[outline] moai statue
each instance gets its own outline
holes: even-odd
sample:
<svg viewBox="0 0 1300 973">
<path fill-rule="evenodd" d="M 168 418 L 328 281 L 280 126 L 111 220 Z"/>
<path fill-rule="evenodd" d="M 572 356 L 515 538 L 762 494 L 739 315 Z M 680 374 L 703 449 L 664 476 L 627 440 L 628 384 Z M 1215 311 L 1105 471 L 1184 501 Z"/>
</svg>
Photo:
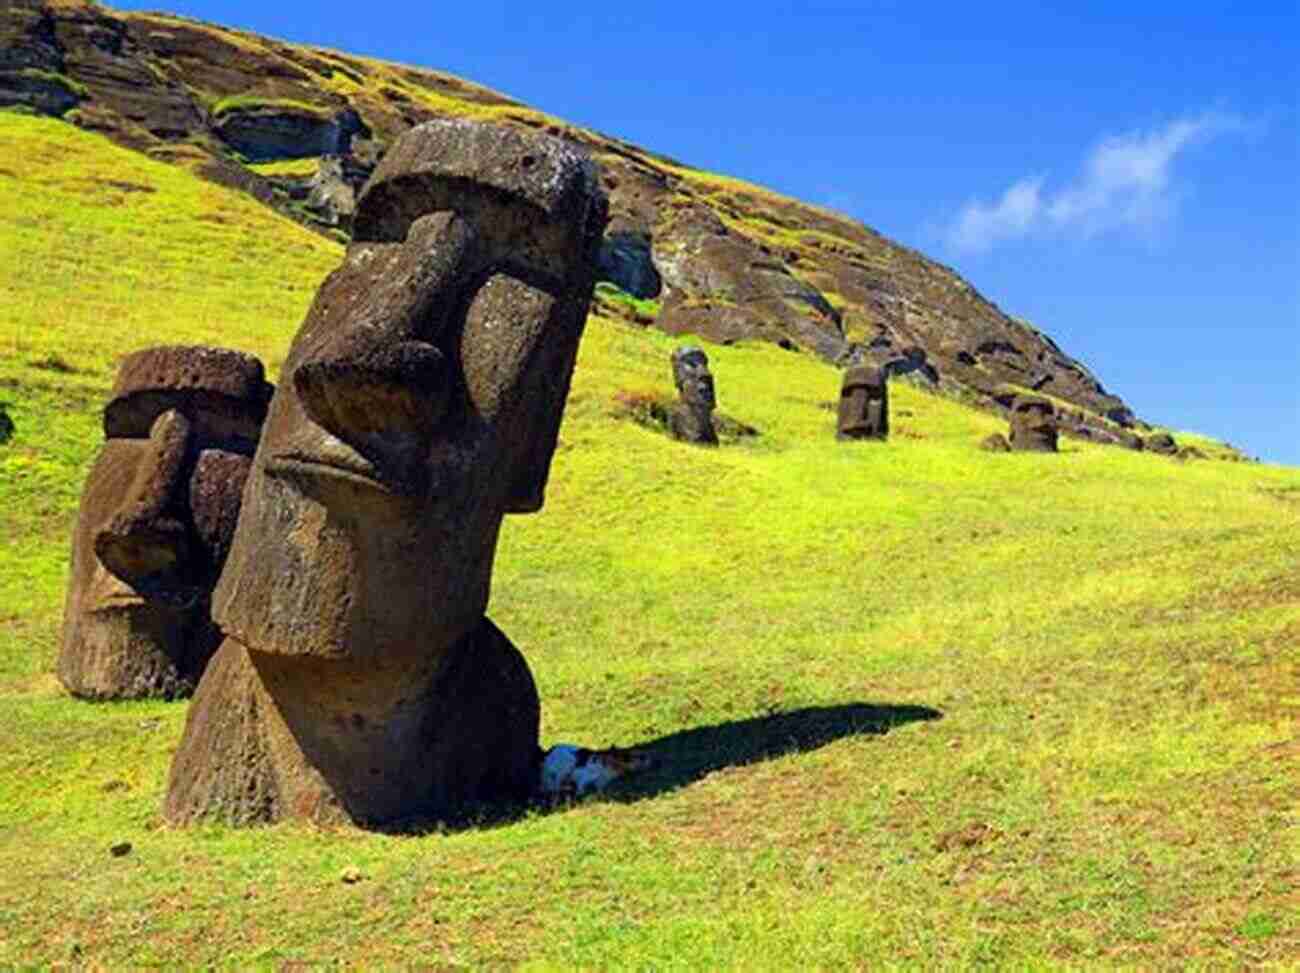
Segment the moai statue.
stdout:
<svg viewBox="0 0 1300 973">
<path fill-rule="evenodd" d="M 716 401 L 713 377 L 709 369 L 707 355 L 699 347 L 684 346 L 674 350 L 671 357 L 674 380 L 680 400 L 669 412 L 669 432 L 678 440 L 704 445 L 718 445 L 718 438 L 713 420 Z"/>
<path fill-rule="evenodd" d="M 846 369 L 843 375 L 837 422 L 837 438 L 841 440 L 873 438 L 882 440 L 887 439 L 889 430 L 887 376 L 883 370 L 870 366 L 857 366 Z"/>
<path fill-rule="evenodd" d="M 1177 454 L 1179 447 L 1173 436 L 1167 433 L 1156 433 L 1146 438 L 1143 445 L 1146 451 L 1161 455 L 1173 456 Z"/>
<path fill-rule="evenodd" d="M 1036 396 L 1018 395 L 1012 400 L 1009 435 L 1012 451 L 1058 452 L 1058 430 L 1054 407 L 1050 401 Z"/>
<path fill-rule="evenodd" d="M 221 637 L 209 616 L 210 598 L 233 535 L 242 492 L 271 393 L 260 361 L 238 351 L 200 347 L 155 347 L 128 356 L 121 365 L 103 421 L 106 440 L 85 483 L 72 546 L 72 563 L 57 672 L 64 686 L 76 696 L 93 699 L 173 698 L 190 694 Z"/>
<path fill-rule="evenodd" d="M 517 648 L 485 616 L 497 537 L 504 515 L 539 510 L 594 282 L 595 261 L 608 210 L 594 164 L 576 146 L 544 135 L 480 123 L 443 121 L 419 125 L 397 140 L 361 195 L 345 260 L 324 282 L 289 352 L 254 463 L 227 565 L 213 597 L 214 616 L 227 635 L 198 687 L 171 770 L 163 815 L 174 823 L 215 816 L 237 824 L 295 818 L 372 824 L 415 816 L 451 819 L 479 803 L 520 800 L 535 791 L 540 768 L 538 695 L 530 671 Z"/>
</svg>

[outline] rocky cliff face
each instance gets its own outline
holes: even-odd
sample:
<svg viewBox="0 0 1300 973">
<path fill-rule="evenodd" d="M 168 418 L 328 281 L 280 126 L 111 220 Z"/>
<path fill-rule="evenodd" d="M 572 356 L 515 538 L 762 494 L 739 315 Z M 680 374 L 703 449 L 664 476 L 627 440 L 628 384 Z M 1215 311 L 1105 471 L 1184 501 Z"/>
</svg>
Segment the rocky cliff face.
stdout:
<svg viewBox="0 0 1300 973">
<path fill-rule="evenodd" d="M 644 300 L 659 302 L 653 324 L 671 333 L 694 333 L 716 341 L 760 338 L 840 364 L 872 363 L 996 407 L 1026 388 L 1068 403 L 1064 422 L 1103 439 L 1136 422 L 1130 409 L 1087 369 L 1039 331 L 1006 315 L 950 270 L 846 217 L 733 179 L 706 173 L 615 138 L 569 125 L 485 88 L 442 73 L 301 46 L 163 14 L 118 12 L 79 0 L 6 0 L 0 11 L 0 104 L 50 114 L 247 192 L 329 232 L 346 233 L 354 194 L 395 136 L 415 124 L 438 117 L 477 117 L 546 130 L 586 145 L 601 164 L 613 214 L 601 261 L 605 278 L 642 302 L 629 318 L 645 323 Z"/>
</svg>

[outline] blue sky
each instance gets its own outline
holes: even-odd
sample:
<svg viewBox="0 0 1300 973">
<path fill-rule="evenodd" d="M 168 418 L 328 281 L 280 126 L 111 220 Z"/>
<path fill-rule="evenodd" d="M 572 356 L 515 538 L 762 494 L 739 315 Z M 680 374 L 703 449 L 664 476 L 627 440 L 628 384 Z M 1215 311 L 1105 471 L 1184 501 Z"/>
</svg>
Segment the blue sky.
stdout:
<svg viewBox="0 0 1300 973">
<path fill-rule="evenodd" d="M 1042 327 L 1149 420 L 1222 437 L 1267 460 L 1300 466 L 1300 42 L 1296 3 L 1074 4 L 750 3 L 548 4 L 390 2 L 369 7 L 294 0 L 171 0 L 173 11 L 277 36 L 447 70 L 508 93 L 538 108 L 708 169 L 733 174 L 839 210 L 959 270 L 986 298 Z M 123 9 L 160 6 L 118 1 Z"/>
</svg>

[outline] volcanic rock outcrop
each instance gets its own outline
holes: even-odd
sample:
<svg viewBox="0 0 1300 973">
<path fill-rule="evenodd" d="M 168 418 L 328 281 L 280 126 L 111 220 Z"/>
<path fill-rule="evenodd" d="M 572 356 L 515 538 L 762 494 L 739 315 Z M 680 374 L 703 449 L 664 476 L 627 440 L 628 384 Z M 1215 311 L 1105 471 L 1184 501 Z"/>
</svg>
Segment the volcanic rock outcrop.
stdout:
<svg viewBox="0 0 1300 973">
<path fill-rule="evenodd" d="M 679 394 L 679 400 L 670 411 L 668 417 L 668 429 L 675 439 L 700 445 L 718 445 L 718 438 L 713 419 L 716 400 L 713 376 L 709 369 L 707 355 L 697 346 L 684 346 L 673 350 L 671 362 L 675 385 Z"/>
<path fill-rule="evenodd" d="M 837 416 L 837 438 L 842 440 L 861 439 L 887 439 L 889 430 L 887 375 L 883 369 L 867 366 L 859 366 L 846 369 L 842 378 L 842 384 Z"/>
<path fill-rule="evenodd" d="M 671 333 L 694 333 L 718 342 L 758 339 L 817 355 L 830 363 L 886 366 L 895 377 L 909 371 L 925 383 L 990 406 L 1003 386 L 1037 390 L 1087 411 L 1089 416 L 1128 428 L 1135 418 L 1124 402 L 1043 332 L 1002 312 L 953 271 L 843 215 L 731 178 L 707 173 L 620 139 L 568 124 L 477 84 L 438 72 L 297 45 L 166 14 L 116 11 L 82 0 L 8 0 L 0 6 L 0 102 L 55 114 L 137 149 L 190 166 L 206 177 L 244 189 L 292 216 L 333 233 L 347 230 L 351 200 L 377 156 L 412 126 L 436 118 L 483 116 L 523 129 L 540 129 L 585 146 L 600 164 L 613 218 L 599 258 L 602 277 L 635 297 L 659 302 L 656 325 Z M 254 173 L 245 161 L 284 158 L 322 160 L 317 176 Z"/>
<path fill-rule="evenodd" d="M 1054 408 L 1051 402 L 1040 397 L 1019 394 L 1012 402 L 1009 435 L 1009 441 L 1013 451 L 1048 452 L 1058 452 L 1058 428 Z"/>
<path fill-rule="evenodd" d="M 65 687 L 76 696 L 94 699 L 173 698 L 191 693 L 221 637 L 209 616 L 209 601 L 234 533 L 242 494 L 271 392 L 257 358 L 221 348 L 168 346 L 148 349 L 126 357 L 119 370 L 112 399 L 104 411 L 105 442 L 86 481 L 72 545 L 72 569 L 66 600 L 58 674 Z"/>
<path fill-rule="evenodd" d="M 539 510 L 593 286 L 596 257 L 608 211 L 595 166 L 584 153 L 554 138 L 479 123 L 443 122 L 419 126 L 395 143 L 358 202 L 352 243 L 341 266 L 325 281 L 289 352 L 252 471 L 228 564 L 214 595 L 214 615 L 227 635 L 197 691 L 170 774 L 164 816 L 175 823 L 213 815 L 238 824 L 292 817 L 373 824 L 414 815 L 451 818 L 479 803 L 522 799 L 534 791 L 539 769 L 537 691 L 523 656 L 484 615 L 498 533 L 504 514 Z"/>
</svg>

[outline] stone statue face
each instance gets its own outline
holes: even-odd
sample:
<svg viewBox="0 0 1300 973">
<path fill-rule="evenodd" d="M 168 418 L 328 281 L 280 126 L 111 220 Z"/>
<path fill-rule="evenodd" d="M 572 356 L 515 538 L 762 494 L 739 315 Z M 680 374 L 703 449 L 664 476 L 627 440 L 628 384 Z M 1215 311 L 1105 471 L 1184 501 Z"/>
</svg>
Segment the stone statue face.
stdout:
<svg viewBox="0 0 1300 973">
<path fill-rule="evenodd" d="M 689 346 L 674 350 L 672 357 L 673 373 L 676 387 L 683 402 L 694 408 L 712 411 L 716 406 L 714 379 L 709 369 L 707 356 L 700 348 Z"/>
<path fill-rule="evenodd" d="M 427 666 L 481 618 L 486 607 L 493 556 L 502 517 L 540 508 L 593 281 L 591 269 L 606 215 L 591 163 L 556 140 L 541 142 L 495 127 L 435 122 L 412 131 L 394 146 L 361 196 L 345 261 L 324 283 L 290 350 L 258 451 L 230 559 L 214 598 L 215 615 L 229 636 L 257 652 L 348 660 L 361 665 Z"/>
<path fill-rule="evenodd" d="M 59 669 L 63 682 L 74 694 L 96 698 L 174 697 L 192 689 L 218 638 L 209 618 L 209 599 L 233 536 L 242 492 L 270 392 L 259 361 L 237 352 L 201 347 L 162 347 L 140 352 L 125 359 L 103 421 L 107 438 L 85 484 L 75 533 Z"/>
<path fill-rule="evenodd" d="M 1026 429 L 1041 431 L 1050 428 L 1054 430 L 1056 426 L 1055 412 L 1050 402 L 1045 400 L 1020 397 L 1015 402 L 1013 409 L 1015 420 Z"/>
<path fill-rule="evenodd" d="M 886 377 L 880 369 L 868 366 L 856 366 L 846 370 L 843 376 L 837 423 L 837 434 L 843 438 L 884 437 L 888 431 L 887 398 Z"/>
<path fill-rule="evenodd" d="M 1029 396 L 1017 396 L 1013 401 L 1011 409 L 1010 440 L 1014 449 L 1022 451 L 1057 451 L 1058 425 L 1054 407 L 1048 400 Z"/>
</svg>

